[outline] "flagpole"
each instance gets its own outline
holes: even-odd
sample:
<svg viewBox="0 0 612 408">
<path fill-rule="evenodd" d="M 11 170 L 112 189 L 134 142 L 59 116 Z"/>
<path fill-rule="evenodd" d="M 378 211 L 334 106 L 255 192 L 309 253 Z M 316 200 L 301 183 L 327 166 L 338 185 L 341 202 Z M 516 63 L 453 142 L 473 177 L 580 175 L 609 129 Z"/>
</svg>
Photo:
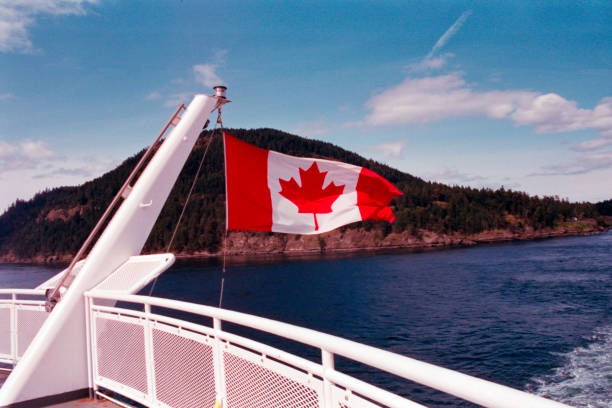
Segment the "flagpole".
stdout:
<svg viewBox="0 0 612 408">
<path fill-rule="evenodd" d="M 221 133 L 223 146 L 224 162 L 225 188 L 225 198 L 226 196 L 225 205 L 226 212 L 225 215 L 225 234 L 223 244 L 223 256 L 222 265 L 221 284 L 219 298 L 219 302 L 218 307 L 222 309 L 222 304 L 224 288 L 224 281 L 226 269 L 227 242 L 228 240 L 228 219 L 227 178 L 227 161 L 225 139 L 225 134 L 223 124 L 221 118 L 221 111 L 219 108 L 219 113 L 217 123 L 221 125 Z M 223 96 L 224 98 L 225 96 L 226 87 L 218 87 L 222 88 Z M 217 90 L 217 87 L 214 89 Z"/>
</svg>

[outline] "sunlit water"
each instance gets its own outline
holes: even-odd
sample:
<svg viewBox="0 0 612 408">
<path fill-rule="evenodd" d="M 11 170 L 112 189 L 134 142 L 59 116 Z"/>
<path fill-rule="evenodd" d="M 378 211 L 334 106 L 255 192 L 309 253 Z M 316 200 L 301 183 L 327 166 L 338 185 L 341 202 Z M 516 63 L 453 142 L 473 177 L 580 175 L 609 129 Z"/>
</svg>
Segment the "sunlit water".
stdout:
<svg viewBox="0 0 612 408">
<path fill-rule="evenodd" d="M 539 394 L 579 407 L 612 407 L 612 232 L 601 235 L 486 246 L 433 252 L 336 258 L 322 258 L 296 261 L 282 260 L 248 262 L 231 260 L 225 278 L 224 307 L 263 316 L 330 333 Z M 153 294 L 217 306 L 222 268 L 214 262 L 199 263 L 178 263 L 158 280 Z M 358 377 L 363 378 L 429 406 L 472 406 L 362 366 L 339 360 L 337 366 Z M 27 287 L 39 283 L 56 272 L 58 268 L 0 265 L 0 285 L 4 287 Z"/>
</svg>

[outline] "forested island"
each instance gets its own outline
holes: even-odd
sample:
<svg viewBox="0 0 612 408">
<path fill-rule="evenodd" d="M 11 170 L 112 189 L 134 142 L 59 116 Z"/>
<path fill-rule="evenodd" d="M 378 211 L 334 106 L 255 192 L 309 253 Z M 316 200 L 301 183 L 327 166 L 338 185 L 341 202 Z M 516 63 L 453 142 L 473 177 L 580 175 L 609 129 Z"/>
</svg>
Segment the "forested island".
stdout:
<svg viewBox="0 0 612 408">
<path fill-rule="evenodd" d="M 180 256 L 218 256 L 225 247 L 229 254 L 284 254 L 400 248 L 421 248 L 472 245 L 476 243 L 594 233 L 609 229 L 612 225 L 612 200 L 596 203 L 574 203 L 555 197 L 534 197 L 525 193 L 501 188 L 497 190 L 452 186 L 426 181 L 328 143 L 304 138 L 272 129 L 229 129 L 229 133 L 249 143 L 292 155 L 337 160 L 369 168 L 393 183 L 404 194 L 390 202 L 397 219 L 394 223 L 368 221 L 352 224 L 325 234 L 310 236 L 249 232 L 230 232 L 225 246 L 225 192 L 222 141 L 219 136 L 214 137 L 191 199 L 170 251 Z M 0 218 L 0 262 L 66 262 L 74 255 L 143 153 L 139 152 L 103 176 L 76 187 L 62 187 L 44 191 L 27 201 L 17 200 Z M 166 251 L 205 147 L 213 133 L 207 131 L 202 133 L 181 174 L 145 246 L 144 253 Z"/>
</svg>

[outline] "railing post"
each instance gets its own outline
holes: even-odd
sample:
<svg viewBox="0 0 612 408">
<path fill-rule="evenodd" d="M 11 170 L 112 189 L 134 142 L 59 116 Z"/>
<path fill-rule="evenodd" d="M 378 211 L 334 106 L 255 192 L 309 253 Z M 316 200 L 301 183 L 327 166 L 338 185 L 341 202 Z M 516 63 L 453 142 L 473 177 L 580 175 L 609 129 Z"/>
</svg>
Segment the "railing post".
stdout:
<svg viewBox="0 0 612 408">
<path fill-rule="evenodd" d="M 88 379 L 88 383 L 90 398 L 97 399 L 93 370 L 92 343 L 93 334 L 91 324 L 91 298 L 85 294 L 84 297 L 85 316 L 86 322 L 86 337 L 87 357 Z"/>
<path fill-rule="evenodd" d="M 333 408 L 333 401 L 332 394 L 333 386 L 332 382 L 328 378 L 328 372 L 335 370 L 334 359 L 334 354 L 324 349 L 321 349 L 322 355 L 323 377 L 323 407 L 328 408 Z"/>
<path fill-rule="evenodd" d="M 91 333 L 91 341 L 92 349 L 91 347 L 92 370 L 92 377 L 94 394 L 96 397 L 99 388 L 97 384 L 98 368 L 98 359 L 97 344 L 98 340 L 97 335 L 97 323 L 95 318 L 94 305 L 95 307 L 93 296 L 89 300 L 89 306 Z"/>
<path fill-rule="evenodd" d="M 225 402 L 226 393 L 225 380 L 225 375 L 223 359 L 223 343 L 220 338 L 220 334 L 222 330 L 222 323 L 220 319 L 213 317 L 213 326 L 215 338 L 214 341 L 213 358 L 215 374 L 215 389 L 217 396 L 217 403 L 223 406 Z"/>
<path fill-rule="evenodd" d="M 145 350 L 147 373 L 148 394 L 147 398 L 153 406 L 156 401 L 155 372 L 152 335 L 151 318 L 151 308 L 150 304 L 146 303 L 144 305 L 145 321 L 144 325 L 145 343 Z"/>
<path fill-rule="evenodd" d="M 17 309 L 16 305 L 17 299 L 16 293 L 12 293 L 12 299 L 10 311 L 10 322 L 11 344 L 11 357 L 13 361 L 13 365 L 16 365 L 18 357 L 17 355 L 18 351 L 18 332 Z"/>
</svg>

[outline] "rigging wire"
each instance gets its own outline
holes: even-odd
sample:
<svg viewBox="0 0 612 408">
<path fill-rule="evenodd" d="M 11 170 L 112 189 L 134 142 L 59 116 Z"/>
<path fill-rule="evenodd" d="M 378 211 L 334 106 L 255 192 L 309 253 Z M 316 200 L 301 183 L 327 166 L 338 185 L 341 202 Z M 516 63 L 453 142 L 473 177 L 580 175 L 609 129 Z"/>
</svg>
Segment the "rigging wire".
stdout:
<svg viewBox="0 0 612 408">
<path fill-rule="evenodd" d="M 221 284 L 218 307 L 220 308 L 222 307 L 222 303 L 224 288 L 224 282 L 226 270 L 226 261 L 227 249 L 228 233 L 227 226 L 226 226 L 224 242 L 223 257 L 222 271 L 221 280 Z"/>
<path fill-rule="evenodd" d="M 189 202 L 203 166 L 204 160 L 207 154 L 212 141 L 216 135 L 217 127 L 220 122 L 222 127 L 221 116 L 221 106 L 219 106 L 218 111 L 218 117 L 217 122 L 206 145 L 204 152 L 200 160 L 199 165 L 193 180 L 189 191 L 175 227 L 169 243 L 165 252 L 169 252 L 178 230 Z M 153 282 L 149 291 L 148 296 L 151 296 L 156 285 L 159 276 L 156 276 Z M 204 127 L 205 128 L 208 126 L 208 120 Z"/>
<path fill-rule="evenodd" d="M 198 168 L 195 175 L 189 191 L 184 205 L 175 227 L 169 243 L 165 252 L 169 252 L 183 217 L 197 181 L 210 145 L 215 135 L 216 125 L 209 139 L 204 152 L 200 160 Z"/>
<path fill-rule="evenodd" d="M 218 307 L 221 308 L 222 306 L 222 302 L 224 290 L 224 282 L 226 270 L 226 262 L 227 248 L 228 236 L 227 219 L 226 215 L 226 224 L 223 249 L 223 258 L 221 278 L 221 284 L 219 296 L 219 302 Z M 222 131 L 223 125 L 221 113 L 222 113 L 220 105 L 218 112 L 217 124 L 219 124 Z M 226 204 L 227 202 L 227 190 L 226 192 Z M 226 184 L 227 186 L 227 179 Z M 226 210 L 227 212 L 227 205 Z M 223 164 L 226 165 L 226 163 Z"/>
</svg>

